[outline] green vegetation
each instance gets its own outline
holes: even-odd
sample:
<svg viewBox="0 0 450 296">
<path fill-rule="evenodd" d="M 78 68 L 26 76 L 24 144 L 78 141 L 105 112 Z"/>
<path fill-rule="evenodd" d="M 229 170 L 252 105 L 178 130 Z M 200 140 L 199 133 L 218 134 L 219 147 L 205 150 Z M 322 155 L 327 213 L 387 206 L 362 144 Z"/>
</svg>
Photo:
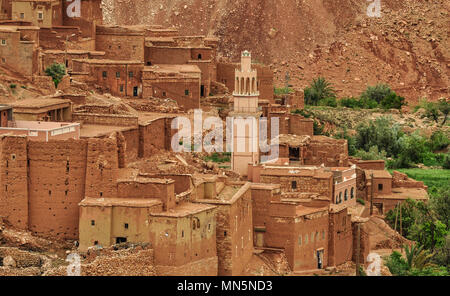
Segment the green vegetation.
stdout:
<svg viewBox="0 0 450 296">
<path fill-rule="evenodd" d="M 226 152 L 222 153 L 215 152 L 210 155 L 211 156 L 207 156 L 203 159 L 206 161 L 211 161 L 217 163 L 223 163 L 230 162 L 231 158 L 231 154 L 230 152 Z"/>
<path fill-rule="evenodd" d="M 409 135 L 402 132 L 400 126 L 392 121 L 392 117 L 379 117 L 376 120 L 361 124 L 356 128 L 357 133 L 353 141 L 349 141 L 349 153 L 367 160 L 379 159 L 383 159 L 387 160 L 387 167 L 392 168 L 409 168 L 414 166 L 415 164 L 422 163 L 428 166 L 441 166 L 447 169 L 449 160 L 449 153 L 433 153 L 437 150 L 445 149 L 449 144 L 448 136 L 441 131 L 436 131 L 429 138 L 421 134 L 417 131 Z"/>
<path fill-rule="evenodd" d="M 429 118 L 433 120 L 437 123 L 439 123 L 439 120 L 440 116 L 443 116 L 443 119 L 441 123 L 442 126 L 446 123 L 449 111 L 450 111 L 450 106 L 449 102 L 445 99 L 441 99 L 437 102 L 430 102 L 425 98 L 424 97 L 414 109 L 414 112 L 417 112 L 418 109 L 423 108 L 425 111 L 425 117 Z"/>
<path fill-rule="evenodd" d="M 10 88 L 13 89 L 17 88 L 16 87 L 16 84 L 10 84 Z"/>
<path fill-rule="evenodd" d="M 53 64 L 49 66 L 45 69 L 45 74 L 46 72 L 47 76 L 51 76 L 55 85 L 56 88 L 66 73 L 66 68 L 64 64 L 53 63 Z"/>
<path fill-rule="evenodd" d="M 327 82 L 324 77 L 319 77 L 313 80 L 309 87 L 304 88 L 304 92 L 305 104 L 309 105 L 313 105 L 317 106 L 317 105 L 337 107 L 336 96 L 336 92 L 329 82 Z"/>
<path fill-rule="evenodd" d="M 357 202 L 358 202 L 363 205 L 365 205 L 365 201 L 363 199 L 359 198 L 357 198 Z"/>
<path fill-rule="evenodd" d="M 407 258 L 403 258 L 402 254 L 395 250 L 388 258 L 386 264 L 390 271 L 394 276 L 449 276 L 450 274 L 446 268 L 442 266 L 438 266 L 430 262 L 433 256 L 434 255 L 422 248 L 423 247 L 411 246 L 412 247 L 405 246 L 404 249 L 406 254 L 405 257 Z"/>
<path fill-rule="evenodd" d="M 402 106 L 406 104 L 404 97 L 398 96 L 395 92 L 391 90 L 389 86 L 384 84 L 379 84 L 375 86 L 370 86 L 361 94 L 359 98 L 352 97 L 350 98 L 343 98 L 339 101 L 339 105 L 345 107 L 356 109 L 356 108 L 367 109 L 381 108 L 386 109 L 401 109 Z"/>
<path fill-rule="evenodd" d="M 287 87 L 280 88 L 274 87 L 274 94 L 277 95 L 284 95 L 289 94 L 293 92 L 295 91 L 291 88 Z"/>
</svg>

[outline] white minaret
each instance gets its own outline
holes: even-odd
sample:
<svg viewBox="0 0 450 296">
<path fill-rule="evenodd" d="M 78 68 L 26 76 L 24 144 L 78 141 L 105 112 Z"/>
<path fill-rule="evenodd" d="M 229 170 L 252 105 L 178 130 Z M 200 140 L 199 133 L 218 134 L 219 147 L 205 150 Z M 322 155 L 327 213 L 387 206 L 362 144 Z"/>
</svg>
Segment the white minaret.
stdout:
<svg viewBox="0 0 450 296">
<path fill-rule="evenodd" d="M 232 170 L 239 173 L 243 176 L 247 176 L 248 168 L 249 163 L 254 164 L 259 164 L 259 146 L 258 142 L 259 136 L 259 118 L 261 114 L 258 109 L 258 105 L 259 93 L 257 85 L 257 71 L 251 67 L 251 54 L 247 51 L 243 51 L 241 57 L 241 62 L 240 69 L 235 69 L 235 89 L 233 93 L 234 101 L 234 106 L 233 110 L 230 114 L 233 118 L 233 142 L 232 165 Z"/>
</svg>

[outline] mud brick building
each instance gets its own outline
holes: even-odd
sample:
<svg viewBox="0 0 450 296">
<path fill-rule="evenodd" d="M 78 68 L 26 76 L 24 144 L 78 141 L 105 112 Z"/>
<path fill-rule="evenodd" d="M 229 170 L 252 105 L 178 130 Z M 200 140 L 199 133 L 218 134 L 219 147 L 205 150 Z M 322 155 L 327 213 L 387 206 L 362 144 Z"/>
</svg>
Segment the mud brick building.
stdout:
<svg viewBox="0 0 450 296">
<path fill-rule="evenodd" d="M 38 27 L 28 26 L 24 27 L 10 26 L 0 26 L 0 50 L 1 64 L 14 69 L 25 76 L 30 78 L 34 75 L 38 73 L 39 69 L 38 58 L 38 41 L 32 39 L 32 35 L 40 29 Z"/>
<path fill-rule="evenodd" d="M 153 97 L 158 98 L 167 98 L 174 99 L 183 110 L 200 109 L 201 83 L 202 71 L 195 65 L 180 65 L 160 64 L 153 66 L 145 66 L 142 75 L 142 98 L 149 98 Z"/>
<path fill-rule="evenodd" d="M 216 232 L 217 238 L 218 272 L 219 275 L 240 275 L 252 256 L 253 250 L 252 209 L 252 197 L 250 187 L 250 183 L 216 182 L 217 178 L 213 178 L 204 182 L 204 187 L 203 193 L 197 196 L 195 203 L 213 205 L 217 207 L 216 221 L 217 225 Z"/>
<path fill-rule="evenodd" d="M 13 0 L 11 4 L 12 4 L 11 13 L 12 20 L 17 21 L 30 22 L 33 26 L 37 26 L 43 28 L 50 28 L 63 25 L 62 2 L 58 0 Z"/>
<path fill-rule="evenodd" d="M 425 202 L 428 200 L 427 187 L 423 182 L 416 181 L 406 176 L 408 175 L 395 171 L 393 173 L 393 177 L 389 172 L 382 170 L 365 170 L 365 178 L 366 182 L 365 191 L 365 199 L 370 202 L 372 198 L 374 208 L 379 214 L 384 214 L 393 209 L 398 205 L 408 199 L 412 199 Z"/>
<path fill-rule="evenodd" d="M 143 63 L 136 60 L 118 60 L 96 59 L 78 59 L 72 60 L 73 64 L 73 69 L 72 74 L 76 76 L 76 79 L 86 82 L 90 82 L 100 86 L 111 93 L 112 95 L 121 96 L 137 97 L 141 96 L 142 90 L 142 77 Z"/>
<path fill-rule="evenodd" d="M 71 101 L 67 99 L 47 98 L 41 98 L 37 99 L 26 99 L 10 104 L 13 108 L 15 120 L 40 121 L 54 121 L 52 122 L 71 121 L 72 119 L 72 105 Z"/>
</svg>

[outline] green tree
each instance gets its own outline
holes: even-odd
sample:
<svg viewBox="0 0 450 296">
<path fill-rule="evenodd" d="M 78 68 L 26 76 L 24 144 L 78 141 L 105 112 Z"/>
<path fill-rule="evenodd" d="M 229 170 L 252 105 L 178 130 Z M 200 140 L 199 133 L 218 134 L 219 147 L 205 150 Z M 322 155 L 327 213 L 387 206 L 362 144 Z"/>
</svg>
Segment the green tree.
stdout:
<svg viewBox="0 0 450 296">
<path fill-rule="evenodd" d="M 309 87 L 306 87 L 304 90 L 305 103 L 309 105 L 318 105 L 320 101 L 325 99 L 336 98 L 336 93 L 334 89 L 329 82 L 327 82 L 324 77 L 319 77 L 313 80 Z"/>
<path fill-rule="evenodd" d="M 49 76 L 51 76 L 55 85 L 56 88 L 66 73 L 66 68 L 64 64 L 53 63 L 45 69 L 45 73 Z"/>
</svg>

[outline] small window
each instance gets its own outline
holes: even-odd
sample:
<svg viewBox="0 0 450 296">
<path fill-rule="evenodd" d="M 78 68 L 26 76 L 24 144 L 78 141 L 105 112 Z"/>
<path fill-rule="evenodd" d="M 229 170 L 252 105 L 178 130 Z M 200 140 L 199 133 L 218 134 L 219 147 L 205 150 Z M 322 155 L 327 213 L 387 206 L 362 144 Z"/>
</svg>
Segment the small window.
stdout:
<svg viewBox="0 0 450 296">
<path fill-rule="evenodd" d="M 197 228 L 200 228 L 200 221 L 201 220 L 197 219 Z"/>
<path fill-rule="evenodd" d="M 129 73 L 129 77 L 132 78 L 134 74 L 133 73 L 131 70 Z"/>
<path fill-rule="evenodd" d="M 102 73 L 103 78 L 106 78 L 107 77 L 107 73 L 108 72 L 104 71 Z"/>
<path fill-rule="evenodd" d="M 166 97 L 166 92 L 163 92 L 162 95 L 164 97 Z"/>
<path fill-rule="evenodd" d="M 124 86 L 122 85 L 120 85 L 120 92 L 123 92 L 124 88 Z"/>
<path fill-rule="evenodd" d="M 184 237 L 184 230 L 182 230 L 182 237 Z"/>
<path fill-rule="evenodd" d="M 185 90 L 185 95 L 188 96 L 189 94 L 189 90 Z"/>
<path fill-rule="evenodd" d="M 292 189 L 297 189 L 297 181 L 292 181 L 291 184 Z"/>
<path fill-rule="evenodd" d="M 128 229 L 129 227 L 128 223 L 125 223 L 124 226 L 125 229 Z"/>
<path fill-rule="evenodd" d="M 202 58 L 202 54 L 198 54 L 198 60 L 201 60 Z"/>
<path fill-rule="evenodd" d="M 6 45 L 6 39 L 2 39 L 1 41 L 1 45 Z"/>
<path fill-rule="evenodd" d="M 227 231 L 224 231 L 224 237 L 228 236 L 227 235 Z"/>
<path fill-rule="evenodd" d="M 196 223 L 197 222 L 193 221 L 193 230 L 197 229 L 196 228 Z"/>
<path fill-rule="evenodd" d="M 350 193 L 350 196 L 352 200 L 354 197 L 354 189 L 352 186 Z"/>
<path fill-rule="evenodd" d="M 43 20 L 43 12 L 39 11 L 38 14 L 38 20 Z"/>
<path fill-rule="evenodd" d="M 302 243 L 302 237 L 300 234 L 298 241 L 298 245 L 301 245 Z"/>
<path fill-rule="evenodd" d="M 24 13 L 20 13 L 20 19 L 24 19 Z"/>
<path fill-rule="evenodd" d="M 95 220 L 91 220 L 91 226 L 95 226 Z"/>
<path fill-rule="evenodd" d="M 378 191 L 382 191 L 383 189 L 383 184 L 378 184 Z"/>
<path fill-rule="evenodd" d="M 120 78 L 120 72 L 116 72 L 116 78 Z"/>
<path fill-rule="evenodd" d="M 344 195 L 344 200 L 347 201 L 348 199 L 348 191 L 346 188 Z"/>
</svg>

